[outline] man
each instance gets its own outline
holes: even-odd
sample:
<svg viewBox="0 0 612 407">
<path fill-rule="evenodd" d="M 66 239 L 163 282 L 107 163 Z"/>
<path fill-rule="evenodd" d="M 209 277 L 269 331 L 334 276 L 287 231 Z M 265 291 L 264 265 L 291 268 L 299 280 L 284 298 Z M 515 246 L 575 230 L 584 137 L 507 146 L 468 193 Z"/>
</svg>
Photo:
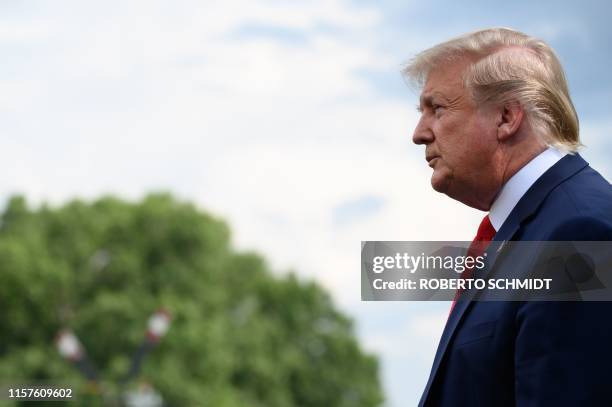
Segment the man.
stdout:
<svg viewBox="0 0 612 407">
<path fill-rule="evenodd" d="M 474 32 L 446 42 L 418 54 L 405 69 L 405 75 L 422 87 L 419 106 L 421 117 L 414 132 L 413 142 L 425 146 L 425 158 L 434 171 L 430 182 L 435 190 L 474 208 L 488 212 L 479 228 L 477 240 L 504 242 L 509 240 L 544 241 L 612 240 L 612 186 L 575 152 L 580 145 L 578 122 L 560 62 L 550 47 L 542 41 L 510 29 L 497 28 Z M 546 302 L 542 301 L 500 302 L 458 301 L 453 307 L 439 345 L 420 406 L 612 406 L 612 302 Z M 493 264 L 498 276 L 515 273 L 507 256 Z"/>
</svg>

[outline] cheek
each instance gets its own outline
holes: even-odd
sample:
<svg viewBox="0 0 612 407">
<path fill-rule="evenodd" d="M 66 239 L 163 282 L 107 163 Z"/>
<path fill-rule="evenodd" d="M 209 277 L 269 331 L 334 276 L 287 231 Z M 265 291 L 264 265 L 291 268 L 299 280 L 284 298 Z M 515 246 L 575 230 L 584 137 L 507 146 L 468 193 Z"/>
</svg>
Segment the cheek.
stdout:
<svg viewBox="0 0 612 407">
<path fill-rule="evenodd" d="M 436 131 L 436 146 L 439 152 L 442 156 L 445 163 L 450 166 L 455 166 L 460 165 L 465 160 L 465 156 L 470 154 L 470 148 L 473 141 L 469 139 L 469 135 L 463 123 L 457 123 L 454 121 L 448 120 L 444 122 L 439 122 L 437 128 L 433 130 Z"/>
<path fill-rule="evenodd" d="M 474 171 L 488 170 L 487 169 L 497 146 L 495 134 L 492 134 L 490 129 L 486 128 L 485 126 L 475 125 L 468 130 L 465 135 L 466 141 L 462 150 L 464 166 L 467 170 Z"/>
<path fill-rule="evenodd" d="M 482 168 L 490 158 L 493 150 L 490 130 L 477 121 L 473 120 L 467 122 L 451 121 L 438 123 L 436 137 L 436 145 L 443 158 L 444 165 L 455 172 L 462 173 L 467 171 L 471 172 L 476 168 Z"/>
<path fill-rule="evenodd" d="M 471 142 L 474 148 L 477 152 L 485 157 L 489 157 L 494 150 L 497 145 L 496 133 L 494 129 L 481 123 L 476 123 L 473 127 L 471 133 L 473 136 Z"/>
</svg>

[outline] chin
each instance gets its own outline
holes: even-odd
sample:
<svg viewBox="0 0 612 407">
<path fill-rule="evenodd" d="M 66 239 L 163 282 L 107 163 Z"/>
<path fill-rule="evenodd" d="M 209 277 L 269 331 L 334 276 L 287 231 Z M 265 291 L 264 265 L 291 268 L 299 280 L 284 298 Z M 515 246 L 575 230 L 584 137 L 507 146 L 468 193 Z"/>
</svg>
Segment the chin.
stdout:
<svg viewBox="0 0 612 407">
<path fill-rule="evenodd" d="M 431 185 L 433 189 L 437 192 L 442 193 L 446 193 L 448 190 L 449 184 L 449 180 L 445 177 L 439 175 L 434 172 L 431 179 Z"/>
<path fill-rule="evenodd" d="M 486 205 L 482 202 L 476 199 L 474 193 L 469 193 L 465 190 L 452 190 L 449 188 L 447 188 L 443 191 L 437 191 L 443 193 L 453 200 L 463 203 L 465 205 L 481 211 L 487 211 L 490 209 L 490 205 Z"/>
</svg>

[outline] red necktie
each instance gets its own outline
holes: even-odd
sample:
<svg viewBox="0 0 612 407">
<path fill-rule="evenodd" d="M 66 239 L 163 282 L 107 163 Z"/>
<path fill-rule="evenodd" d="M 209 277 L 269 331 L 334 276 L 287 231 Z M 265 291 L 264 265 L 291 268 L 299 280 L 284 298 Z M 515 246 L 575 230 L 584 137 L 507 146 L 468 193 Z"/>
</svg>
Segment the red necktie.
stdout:
<svg viewBox="0 0 612 407">
<path fill-rule="evenodd" d="M 491 223 L 488 215 L 486 215 L 481 222 L 476 235 L 469 247 L 466 255 L 474 258 L 482 255 L 495 235 L 496 231 Z M 473 268 L 466 268 L 460 278 L 464 279 L 471 278 L 474 272 Z M 458 289 L 449 312 L 449 317 L 462 291 Z"/>
</svg>

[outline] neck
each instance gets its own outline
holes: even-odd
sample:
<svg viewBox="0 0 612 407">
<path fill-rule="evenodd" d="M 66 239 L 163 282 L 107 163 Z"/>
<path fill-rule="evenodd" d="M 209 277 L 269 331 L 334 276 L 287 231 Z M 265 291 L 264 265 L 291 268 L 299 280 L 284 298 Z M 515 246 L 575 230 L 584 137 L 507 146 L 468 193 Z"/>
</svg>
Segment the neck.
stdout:
<svg viewBox="0 0 612 407">
<path fill-rule="evenodd" d="M 510 153 L 506 162 L 507 164 L 503 168 L 501 176 L 501 184 L 500 188 L 523 167 L 541 153 L 546 150 L 547 146 L 539 144 L 535 144 L 528 149 L 516 151 L 516 150 Z"/>
<path fill-rule="evenodd" d="M 516 142 L 509 145 L 500 144 L 499 154 L 496 165 L 498 169 L 497 174 L 497 187 L 495 192 L 489 201 L 486 210 L 489 210 L 494 201 L 505 184 L 511 178 L 522 168 L 532 160 L 547 149 L 547 146 L 542 143 L 537 139 L 535 134 L 530 134 L 525 137 L 521 137 L 517 138 Z"/>
</svg>

